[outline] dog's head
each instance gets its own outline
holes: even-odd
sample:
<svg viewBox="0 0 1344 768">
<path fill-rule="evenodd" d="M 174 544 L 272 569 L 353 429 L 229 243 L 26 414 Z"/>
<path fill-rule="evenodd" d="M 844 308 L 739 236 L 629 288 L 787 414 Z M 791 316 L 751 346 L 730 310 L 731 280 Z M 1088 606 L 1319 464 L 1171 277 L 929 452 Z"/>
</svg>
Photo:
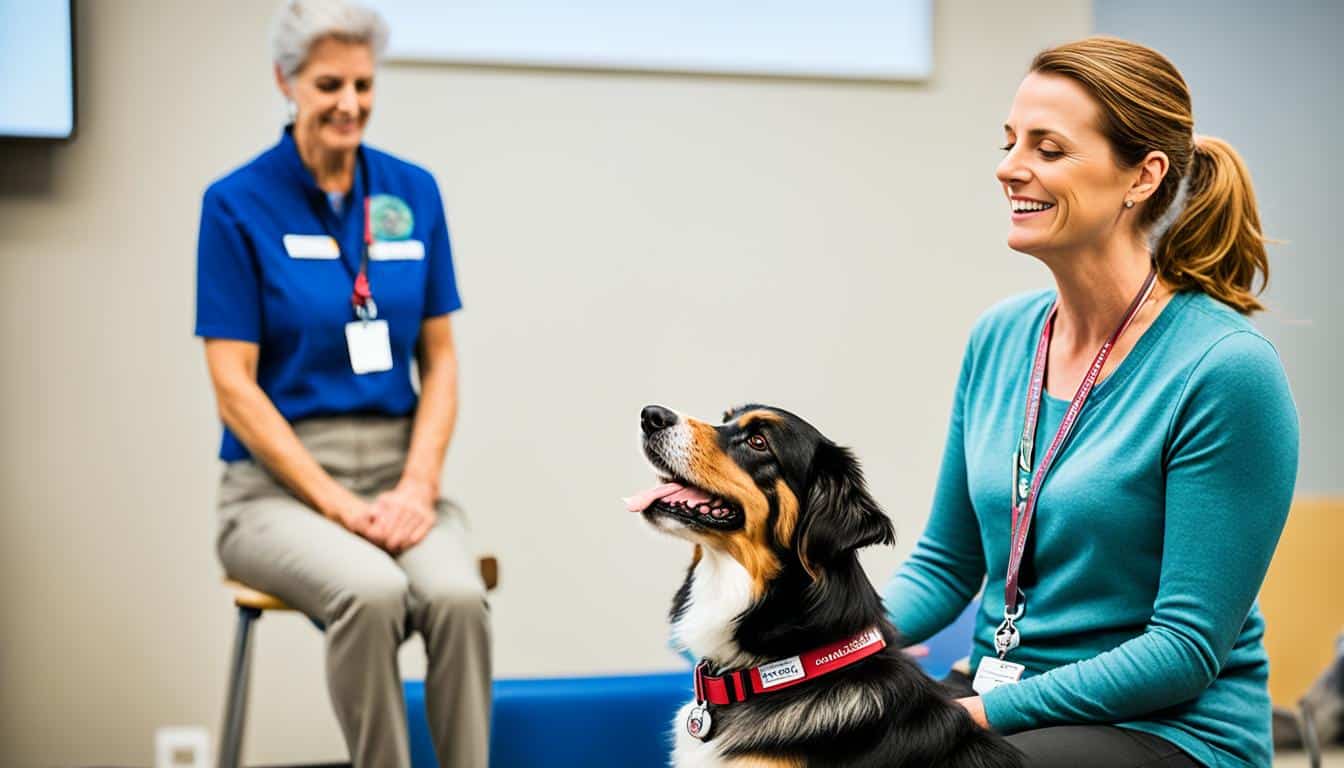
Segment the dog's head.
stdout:
<svg viewBox="0 0 1344 768">
<path fill-rule="evenodd" d="M 858 462 L 847 449 L 837 446 L 801 418 L 778 408 L 751 404 L 728 411 L 719 425 L 688 418 L 661 406 L 647 406 L 641 413 L 644 451 L 663 483 L 626 501 L 631 510 L 640 512 L 653 527 L 731 556 L 749 572 L 758 595 L 782 570 L 796 564 L 813 580 L 824 579 L 828 569 L 838 561 L 850 562 L 855 550 L 873 544 L 890 544 L 894 537 L 892 524 L 866 489 Z"/>
</svg>

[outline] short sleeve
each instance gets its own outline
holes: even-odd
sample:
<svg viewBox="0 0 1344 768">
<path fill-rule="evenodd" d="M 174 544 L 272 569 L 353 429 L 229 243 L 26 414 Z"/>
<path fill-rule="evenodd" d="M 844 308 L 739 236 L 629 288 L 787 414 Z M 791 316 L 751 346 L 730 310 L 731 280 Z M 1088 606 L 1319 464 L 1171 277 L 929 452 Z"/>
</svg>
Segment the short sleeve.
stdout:
<svg viewBox="0 0 1344 768">
<path fill-rule="evenodd" d="M 443 204 L 437 186 L 431 181 L 433 208 L 432 214 L 434 222 L 429 231 L 427 247 L 427 273 L 424 317 L 428 318 L 452 312 L 462 307 L 455 276 L 452 252 Z"/>
<path fill-rule="evenodd" d="M 208 338 L 225 338 L 259 343 L 261 339 L 261 305 L 260 278 L 256 255 L 237 218 L 216 188 L 211 187 L 204 196 L 198 240 L 195 335 Z"/>
</svg>

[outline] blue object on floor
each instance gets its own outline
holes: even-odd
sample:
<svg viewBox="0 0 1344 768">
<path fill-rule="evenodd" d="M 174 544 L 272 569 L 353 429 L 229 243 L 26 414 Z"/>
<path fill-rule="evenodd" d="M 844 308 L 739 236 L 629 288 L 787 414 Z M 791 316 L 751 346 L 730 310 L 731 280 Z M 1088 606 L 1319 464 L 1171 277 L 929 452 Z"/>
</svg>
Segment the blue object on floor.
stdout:
<svg viewBox="0 0 1344 768">
<path fill-rule="evenodd" d="M 928 674 L 936 679 L 941 679 L 948 673 L 955 662 L 970 655 L 976 616 L 982 600 L 978 597 L 973 600 L 956 620 L 924 643 L 929 648 L 929 655 L 918 661 Z"/>
<path fill-rule="evenodd" d="M 667 766 L 669 762 L 674 715 L 691 698 L 691 672 L 689 668 L 680 671 L 644 675 L 496 680 L 493 686 L 494 701 L 489 768 L 618 768 Z M 973 603 L 956 621 L 926 643 L 931 653 L 919 662 L 930 675 L 940 679 L 956 660 L 968 655 L 978 601 Z M 413 768 L 437 768 L 425 710 L 423 681 L 408 681 L 404 684 Z"/>
</svg>

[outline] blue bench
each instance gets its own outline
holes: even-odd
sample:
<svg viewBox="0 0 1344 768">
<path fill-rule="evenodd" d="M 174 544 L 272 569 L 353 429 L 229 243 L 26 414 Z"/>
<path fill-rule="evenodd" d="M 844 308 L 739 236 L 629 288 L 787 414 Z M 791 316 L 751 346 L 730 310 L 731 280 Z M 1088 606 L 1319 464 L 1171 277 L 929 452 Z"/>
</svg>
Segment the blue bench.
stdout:
<svg viewBox="0 0 1344 768">
<path fill-rule="evenodd" d="M 646 675 L 495 680 L 490 753 L 490 768 L 521 768 L 579 766 L 666 766 L 670 749 L 671 723 L 676 712 L 687 700 L 689 670 Z M 424 710 L 424 690 L 422 681 L 407 681 L 405 687 L 413 768 L 437 768 Z"/>
</svg>

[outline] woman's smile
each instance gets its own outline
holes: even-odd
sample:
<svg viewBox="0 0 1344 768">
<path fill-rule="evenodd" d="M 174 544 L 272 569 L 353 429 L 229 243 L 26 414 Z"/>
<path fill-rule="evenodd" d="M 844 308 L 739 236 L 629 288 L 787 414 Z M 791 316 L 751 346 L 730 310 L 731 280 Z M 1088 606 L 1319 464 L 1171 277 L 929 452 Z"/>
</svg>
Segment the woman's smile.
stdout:
<svg viewBox="0 0 1344 768">
<path fill-rule="evenodd" d="M 1054 209 L 1056 204 L 1023 196 L 1009 196 L 1011 218 L 1014 223 L 1020 223 L 1040 218 Z"/>
</svg>

